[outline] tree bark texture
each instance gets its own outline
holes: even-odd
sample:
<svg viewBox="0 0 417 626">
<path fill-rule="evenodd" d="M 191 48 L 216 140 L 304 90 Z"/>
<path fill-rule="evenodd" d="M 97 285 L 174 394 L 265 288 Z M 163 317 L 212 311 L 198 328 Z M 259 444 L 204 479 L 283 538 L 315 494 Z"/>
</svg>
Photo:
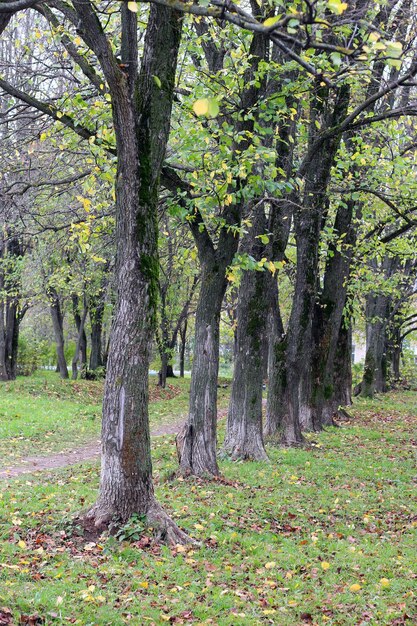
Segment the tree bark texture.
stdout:
<svg viewBox="0 0 417 626">
<path fill-rule="evenodd" d="M 69 377 L 68 369 L 65 356 L 64 347 L 65 346 L 63 324 L 63 318 L 60 301 L 58 294 L 54 287 L 48 287 L 48 295 L 50 303 L 50 309 L 53 326 L 55 337 L 58 367 L 61 378 L 68 379 Z"/>
<path fill-rule="evenodd" d="M 305 184 L 303 202 L 294 209 L 294 220 L 297 249 L 297 267 L 294 298 L 286 338 L 286 368 L 284 384 L 284 401 L 285 407 L 282 423 L 282 442 L 286 445 L 299 445 L 303 440 L 300 428 L 311 429 L 314 425 L 311 411 L 313 323 L 317 294 L 319 270 L 318 257 L 321 228 L 325 219 L 328 206 L 327 190 L 332 166 L 340 143 L 340 134 L 317 143 L 317 123 L 321 129 L 336 126 L 346 113 L 349 101 L 349 87 L 343 86 L 339 89 L 333 103 L 326 88 L 317 84 L 315 93 L 312 97 L 308 156 L 303 173 Z"/>
<path fill-rule="evenodd" d="M 232 240 L 228 250 L 222 249 L 222 259 L 215 253 L 204 259 L 195 322 L 195 347 L 191 381 L 189 415 L 179 440 L 180 469 L 185 474 L 203 475 L 208 474 L 216 475 L 219 473 L 216 456 L 217 430 L 217 385 L 219 362 L 219 330 L 221 306 L 226 288 L 226 269 L 233 257 L 235 246 Z"/>
<path fill-rule="evenodd" d="M 148 411 L 148 374 L 150 355 L 150 339 L 154 333 L 158 285 L 157 216 L 157 202 L 160 172 L 169 133 L 172 99 L 182 20 L 180 14 L 167 8 L 152 4 L 145 36 L 143 57 L 139 74 L 137 63 L 137 15 L 122 5 L 122 62 L 128 70 L 123 72 L 114 56 L 91 4 L 83 0 L 73 0 L 79 17 L 83 35 L 98 57 L 106 77 L 112 97 L 118 159 L 116 183 L 116 240 L 117 248 L 116 271 L 117 296 L 111 332 L 103 405 L 101 478 L 98 500 L 87 515 L 99 527 L 112 521 L 125 522 L 134 513 L 141 515 L 168 541 L 181 541 L 187 538 L 167 516 L 155 499 L 153 490 Z M 160 87 L 153 79 L 159 77 Z"/>
<path fill-rule="evenodd" d="M 255 460 L 269 460 L 264 448 L 262 428 L 262 390 L 264 374 L 264 345 L 269 305 L 267 294 L 268 269 L 263 271 L 245 270 L 242 276 L 238 294 L 237 321 L 233 380 L 226 431 L 223 449 L 232 459 Z M 258 202 L 250 217 L 252 224 L 251 230 L 242 242 L 241 250 L 251 255 L 256 261 L 260 261 L 266 248 L 258 237 L 266 232 L 266 222 L 263 203 Z"/>
<path fill-rule="evenodd" d="M 0 302 L 0 380 L 14 380 L 17 375 L 17 367 L 18 343 L 21 317 L 19 309 L 20 283 L 19 272 L 13 265 L 23 254 L 23 248 L 18 238 L 9 234 L 6 229 L 7 240 L 4 240 L 2 234 L 0 241 L 0 289 L 4 294 Z M 10 274 L 7 270 L 9 263 L 11 268 Z M 3 267 L 2 261 L 7 261 Z"/>
<path fill-rule="evenodd" d="M 326 425 L 331 425 L 339 406 L 339 394 L 335 387 L 336 383 L 335 376 L 340 377 L 336 384 L 343 387 L 348 383 L 340 380 L 341 373 L 346 370 L 340 368 L 335 373 L 335 360 L 337 349 L 341 349 L 342 345 L 339 341 L 340 329 L 344 323 L 343 314 L 346 302 L 349 276 L 353 252 L 356 241 L 356 229 L 352 224 L 356 202 L 349 199 L 346 203 L 340 205 L 337 212 L 334 227 L 335 242 L 330 243 L 324 276 L 323 285 L 315 310 L 315 314 L 313 326 L 314 345 L 312 387 L 312 399 L 313 425 L 315 430 L 319 430 Z M 346 356 L 350 361 L 351 355 L 350 350 Z"/>
<path fill-rule="evenodd" d="M 76 379 L 78 375 L 78 360 L 81 365 L 81 372 L 85 373 L 87 365 L 87 339 L 85 331 L 85 323 L 88 310 L 85 305 L 83 315 L 80 315 L 79 308 L 79 297 L 74 293 L 72 296 L 73 312 L 74 319 L 77 331 L 76 351 L 72 365 L 72 375 L 73 379 Z M 84 311 L 85 313 L 85 319 L 84 316 Z"/>
</svg>

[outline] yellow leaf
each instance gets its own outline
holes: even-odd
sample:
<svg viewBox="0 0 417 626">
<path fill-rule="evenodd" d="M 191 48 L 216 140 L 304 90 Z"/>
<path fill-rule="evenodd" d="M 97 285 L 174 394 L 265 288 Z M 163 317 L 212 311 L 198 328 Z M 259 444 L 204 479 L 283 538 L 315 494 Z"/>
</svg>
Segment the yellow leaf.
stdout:
<svg viewBox="0 0 417 626">
<path fill-rule="evenodd" d="M 146 581 L 144 581 L 139 583 L 139 586 L 145 589 L 148 589 L 149 585 L 150 584 Z"/>
<path fill-rule="evenodd" d="M 178 544 L 176 546 L 176 551 L 179 553 L 185 553 L 186 551 L 186 547 L 184 545 Z"/>
<path fill-rule="evenodd" d="M 359 583 L 353 583 L 349 588 L 350 591 L 353 592 L 357 592 L 361 590 L 361 585 L 357 584 Z"/>
<path fill-rule="evenodd" d="M 206 98 L 195 101 L 193 105 L 193 109 L 196 115 L 200 116 L 204 115 L 209 117 L 214 118 L 219 114 L 219 104 L 215 98 Z"/>
<path fill-rule="evenodd" d="M 196 115 L 200 116 L 205 115 L 207 115 L 209 110 L 209 100 L 207 99 L 202 99 L 195 101 L 193 104 L 193 109 Z"/>
<path fill-rule="evenodd" d="M 25 549 L 26 548 L 26 544 L 25 541 L 21 540 L 19 540 L 18 545 L 21 549 Z"/>
<path fill-rule="evenodd" d="M 204 526 L 201 524 L 194 524 L 194 528 L 198 530 L 204 530 Z"/>
<path fill-rule="evenodd" d="M 387 587 L 391 584 L 390 583 L 389 579 L 385 578 L 381 578 L 380 581 L 381 586 L 383 587 Z"/>
<path fill-rule="evenodd" d="M 138 6 L 137 2 L 133 1 L 129 1 L 131 2 L 128 2 L 128 9 L 133 12 L 138 12 Z"/>
<path fill-rule="evenodd" d="M 267 569 L 271 569 L 275 567 L 276 567 L 276 562 L 269 562 L 265 564 L 265 568 Z"/>
<path fill-rule="evenodd" d="M 323 570 L 328 570 L 331 566 L 329 562 L 323 561 L 322 563 L 321 561 L 321 566 Z"/>
<path fill-rule="evenodd" d="M 275 16 L 276 17 L 271 17 L 267 19 L 263 22 L 263 26 L 268 27 L 272 27 L 276 25 L 279 21 L 281 19 Z"/>
<path fill-rule="evenodd" d="M 348 7 L 348 3 L 341 2 L 341 0 L 329 0 L 327 4 L 329 10 L 337 15 L 341 15 Z"/>
</svg>

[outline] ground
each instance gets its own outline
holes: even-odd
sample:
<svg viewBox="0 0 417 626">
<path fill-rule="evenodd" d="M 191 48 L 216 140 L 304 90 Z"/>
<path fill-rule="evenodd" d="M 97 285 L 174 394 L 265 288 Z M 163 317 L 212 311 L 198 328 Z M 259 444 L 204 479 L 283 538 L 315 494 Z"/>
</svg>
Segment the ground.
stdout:
<svg viewBox="0 0 417 626">
<path fill-rule="evenodd" d="M 417 483 L 417 393 L 406 392 L 355 404 L 353 420 L 313 437 L 311 448 L 290 450 L 267 447 L 271 464 L 220 461 L 225 480 L 212 481 L 169 479 L 176 467 L 174 438 L 170 436 L 152 438 L 157 497 L 180 525 L 201 543 L 196 546 L 171 548 L 155 544 L 150 533 L 142 528 L 140 519 L 133 520 L 118 537 L 82 538 L 72 526 L 72 516 L 94 501 L 98 483 L 98 461 L 0 480 L 0 624 L 78 624 L 87 625 L 158 624 L 280 625 L 417 625 L 416 565 L 417 513 L 416 489 Z M 3 468 L 21 466 L 21 458 L 77 447 L 98 436 L 100 390 L 83 383 L 43 382 L 39 377 L 0 387 L 0 446 Z M 152 429 L 181 421 L 186 413 L 187 382 L 173 381 L 173 388 L 153 399 Z M 221 406 L 225 406 L 227 389 L 222 390 Z"/>
</svg>

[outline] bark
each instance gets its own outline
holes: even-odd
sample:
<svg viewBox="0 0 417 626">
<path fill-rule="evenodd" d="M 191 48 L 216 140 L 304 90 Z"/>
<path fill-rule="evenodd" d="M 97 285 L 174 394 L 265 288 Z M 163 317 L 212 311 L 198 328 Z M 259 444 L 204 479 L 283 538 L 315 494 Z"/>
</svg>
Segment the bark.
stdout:
<svg viewBox="0 0 417 626">
<path fill-rule="evenodd" d="M 264 374 L 264 343 L 268 315 L 267 282 L 267 271 L 245 270 L 239 288 L 237 312 L 237 328 L 235 349 L 234 372 L 225 439 L 222 449 L 234 459 L 255 460 L 268 460 L 264 447 L 262 431 L 262 389 Z M 258 262 L 263 257 L 265 249 L 258 236 L 265 233 L 266 225 L 263 203 L 258 202 L 251 220 L 253 225 L 250 232 L 242 243 L 241 250 L 248 253 Z"/>
<path fill-rule="evenodd" d="M 340 205 L 337 212 L 334 227 L 334 236 L 338 241 L 330 243 L 324 276 L 323 285 L 315 311 L 314 328 L 315 347 L 313 360 L 312 397 L 313 425 L 315 430 L 320 430 L 323 426 L 333 424 L 333 417 L 337 412 L 339 405 L 339 395 L 336 390 L 336 381 L 334 377 L 338 376 L 337 387 L 343 387 L 347 385 L 339 378 L 343 370 L 339 367 L 337 372 L 335 366 L 336 353 L 339 348 L 339 359 L 343 357 L 340 353 L 342 345 L 339 340 L 341 328 L 345 322 L 343 314 L 346 303 L 349 276 L 353 252 L 356 241 L 356 228 L 352 225 L 356 202 L 349 199 L 346 203 Z M 345 358 L 351 360 L 351 351 L 345 342 L 348 352 Z"/>
<path fill-rule="evenodd" d="M 4 270 L 0 265 L 0 290 L 5 294 L 0 302 L 0 380 L 14 380 L 17 375 L 17 367 L 18 343 L 20 324 L 24 314 L 19 308 L 20 292 L 20 279 L 12 272 L 9 276 Z M 7 258 L 8 263 L 12 263 L 23 255 L 23 249 L 18 237 L 10 235 L 6 228 L 7 241 L 3 241 L 1 237 L 0 246 L 0 260 Z"/>
<path fill-rule="evenodd" d="M 297 249 L 297 268 L 294 297 L 286 338 L 286 368 L 283 393 L 285 408 L 282 423 L 282 440 L 285 445 L 298 445 L 303 442 L 300 428 L 310 429 L 314 427 L 311 409 L 313 330 L 313 321 L 316 302 L 319 270 L 318 257 L 320 234 L 326 215 L 328 204 L 327 190 L 332 166 L 340 143 L 340 135 L 336 135 L 330 139 L 316 143 L 317 122 L 321 128 L 334 127 L 345 117 L 349 101 L 349 88 L 343 85 L 337 92 L 333 104 L 326 87 L 316 84 L 316 90 L 312 97 L 309 144 L 309 152 L 302 173 L 305 179 L 303 202 L 297 206 L 294 212 L 294 220 Z"/>
<path fill-rule="evenodd" d="M 94 371 L 104 366 L 102 341 L 103 329 L 103 322 L 105 303 L 105 299 L 104 284 L 102 290 L 97 298 L 92 298 L 90 302 L 90 310 L 89 312 L 91 328 L 91 333 L 90 337 L 91 341 L 91 347 L 89 365 L 90 370 Z"/>
<path fill-rule="evenodd" d="M 278 294 L 278 286 L 277 279 L 272 275 L 268 277 L 268 283 L 267 287 L 269 299 L 268 332 L 269 345 L 268 358 L 268 386 L 266 416 L 264 430 L 264 436 L 270 438 L 275 437 L 281 428 L 283 407 L 282 400 L 284 362 L 285 350 L 283 351 L 284 329 L 280 312 Z"/>
<path fill-rule="evenodd" d="M 64 350 L 64 344 L 63 317 L 59 297 L 57 291 L 52 287 L 48 287 L 48 295 L 50 303 L 50 309 L 52 320 L 55 337 L 58 366 L 58 368 L 61 378 L 68 379 L 69 375 Z"/>
<path fill-rule="evenodd" d="M 387 364 L 386 359 L 387 337 L 386 333 L 389 299 L 386 295 L 380 294 L 371 294 L 367 299 L 367 316 L 368 320 L 366 334 L 366 353 L 363 378 L 361 384 L 361 397 L 373 397 L 375 393 L 381 392 L 385 392 L 387 388 Z"/>
<path fill-rule="evenodd" d="M 6 316 L 6 303 L 5 298 L 0 300 L 0 380 L 4 381 L 8 381 L 8 374 L 7 363 L 8 357 L 6 347 L 6 330 L 5 326 Z M 4 273 L 0 269 L 0 294 L 4 288 Z"/>
<path fill-rule="evenodd" d="M 81 367 L 81 371 L 85 373 L 87 365 L 87 339 L 85 331 L 85 319 L 83 320 L 84 315 L 80 315 L 79 310 L 79 297 L 74 293 L 72 296 L 73 312 L 74 319 L 77 331 L 76 353 L 75 353 L 72 365 L 72 375 L 73 379 L 77 379 L 78 373 L 77 363 L 80 361 Z M 75 361 L 75 356 L 77 357 Z"/>
<path fill-rule="evenodd" d="M 226 277 L 226 269 L 230 263 L 237 247 L 234 238 L 229 238 L 228 247 L 222 245 L 222 249 L 204 257 L 202 269 L 200 289 L 195 320 L 195 347 L 191 381 L 189 415 L 178 444 L 180 468 L 184 474 L 204 475 L 209 474 L 215 475 L 219 473 L 216 456 L 217 428 L 217 385 L 219 362 L 219 328 L 221 307 L 227 284 Z"/>
<path fill-rule="evenodd" d="M 342 321 L 338 334 L 337 345 L 334 362 L 334 397 L 335 403 L 338 407 L 343 406 L 350 406 L 352 402 L 352 328 L 348 321 Z"/>
<path fill-rule="evenodd" d="M 179 357 L 180 363 L 180 377 L 184 379 L 185 369 L 185 359 L 186 343 L 188 320 L 186 319 L 181 327 L 179 332 L 181 341 L 180 348 L 180 353 Z"/>
<path fill-rule="evenodd" d="M 177 56 L 181 35 L 182 17 L 168 8 L 152 4 L 145 36 L 143 56 L 139 76 L 137 65 L 137 16 L 122 4 L 122 62 L 127 72 L 121 70 L 90 3 L 85 0 L 74 0 L 73 4 L 80 18 L 81 32 L 95 52 L 106 76 L 113 103 L 113 115 L 118 157 L 116 184 L 116 273 L 117 295 L 111 334 L 103 406 L 101 479 L 98 500 L 87 515 L 99 528 L 113 521 L 124 522 L 134 513 L 145 516 L 146 522 L 157 529 L 161 538 L 171 542 L 186 541 L 187 537 L 167 516 L 155 499 L 153 486 L 148 411 L 148 374 L 150 355 L 150 339 L 154 334 L 158 284 L 157 225 L 157 200 L 160 172 L 168 138 Z M 160 86 L 156 84 L 155 75 L 160 80 Z"/>
<path fill-rule="evenodd" d="M 81 358 L 81 367 L 84 368 L 84 377 L 85 375 L 87 356 L 86 351 L 87 347 L 86 343 L 85 324 L 88 312 L 88 309 L 85 296 L 84 298 L 84 308 L 81 316 L 79 315 L 77 309 L 77 315 L 74 314 L 78 329 L 78 334 L 75 352 L 72 363 L 72 379 L 76 380 L 78 376 L 78 362 Z"/>
</svg>

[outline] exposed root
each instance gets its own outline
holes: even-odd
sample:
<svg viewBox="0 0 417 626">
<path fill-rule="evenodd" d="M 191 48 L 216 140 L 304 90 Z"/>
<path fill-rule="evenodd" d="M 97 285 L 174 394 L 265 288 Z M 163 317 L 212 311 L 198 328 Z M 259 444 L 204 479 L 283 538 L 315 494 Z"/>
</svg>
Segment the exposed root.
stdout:
<svg viewBox="0 0 417 626">
<path fill-rule="evenodd" d="M 116 518 L 115 511 L 107 507 L 103 507 L 100 502 L 96 502 L 96 504 L 83 515 L 79 517 L 82 526 L 86 528 L 90 528 L 94 526 L 98 532 L 103 532 L 111 527 Z"/>
<path fill-rule="evenodd" d="M 147 525 L 153 528 L 155 532 L 155 536 L 158 542 L 159 541 L 173 545 L 178 544 L 197 544 L 197 542 L 178 527 L 175 523 L 165 512 L 156 500 L 154 501 L 147 511 L 146 520 Z"/>
<path fill-rule="evenodd" d="M 303 436 L 300 440 L 290 437 L 289 437 L 284 434 L 283 433 L 279 441 L 279 445 L 282 447 L 289 447 L 302 448 L 309 447 L 309 443 Z"/>
<path fill-rule="evenodd" d="M 337 410 L 336 414 L 336 418 L 340 421 L 349 421 L 354 419 L 354 417 L 345 409 L 341 407 Z"/>
<path fill-rule="evenodd" d="M 155 539 L 158 542 L 170 544 L 181 544 L 198 543 L 179 528 L 163 509 L 157 501 L 153 499 L 144 516 L 144 525 L 153 530 Z M 116 534 L 119 529 L 125 525 L 128 521 L 125 516 L 122 518 L 116 511 L 97 502 L 87 513 L 77 519 L 77 524 L 81 526 L 86 532 L 90 534 L 95 531 L 98 536 L 108 530 L 110 534 Z M 138 512 L 131 510 L 131 515 Z"/>
<path fill-rule="evenodd" d="M 222 458 L 228 458 L 234 461 L 257 461 L 268 462 L 270 461 L 263 447 L 259 446 L 255 447 L 251 449 L 246 449 L 236 445 L 231 447 L 222 447 L 221 454 Z"/>
</svg>

